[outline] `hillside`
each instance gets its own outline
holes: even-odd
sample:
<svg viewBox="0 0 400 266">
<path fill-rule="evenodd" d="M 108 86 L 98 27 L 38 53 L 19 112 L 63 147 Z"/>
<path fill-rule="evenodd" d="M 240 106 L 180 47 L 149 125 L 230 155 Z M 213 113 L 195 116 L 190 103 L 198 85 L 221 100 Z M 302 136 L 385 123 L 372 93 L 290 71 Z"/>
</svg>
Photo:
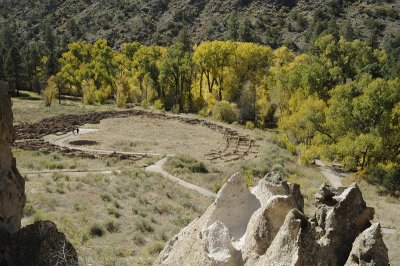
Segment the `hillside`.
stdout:
<svg viewBox="0 0 400 266">
<path fill-rule="evenodd" d="M 45 28 L 49 26 L 53 29 L 62 47 L 67 43 L 81 39 L 93 41 L 99 38 L 107 38 L 114 47 L 118 47 L 122 42 L 137 41 L 147 44 L 170 44 L 172 39 L 184 28 L 186 28 L 193 44 L 203 40 L 226 39 L 237 39 L 243 41 L 254 41 L 275 47 L 285 43 L 294 49 L 305 48 L 306 44 L 322 33 L 338 33 L 349 38 L 361 38 L 375 45 L 382 44 L 384 39 L 395 33 L 400 27 L 399 15 L 400 2 L 391 0 L 375 0 L 365 1 L 343 0 L 321 0 L 315 1 L 297 0 L 222 0 L 172 0 L 120 0 L 116 1 L 76 0 L 48 0 L 44 1 L 6 0 L 0 4 L 0 15 L 3 21 L 15 21 L 24 39 L 36 42 L 42 39 Z"/>
</svg>

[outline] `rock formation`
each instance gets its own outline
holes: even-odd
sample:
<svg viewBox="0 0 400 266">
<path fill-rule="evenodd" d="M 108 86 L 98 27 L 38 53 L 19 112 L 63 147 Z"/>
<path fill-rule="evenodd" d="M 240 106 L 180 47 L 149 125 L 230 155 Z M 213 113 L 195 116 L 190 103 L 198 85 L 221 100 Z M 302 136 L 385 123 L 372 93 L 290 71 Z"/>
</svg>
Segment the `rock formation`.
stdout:
<svg viewBox="0 0 400 266">
<path fill-rule="evenodd" d="M 8 95 L 8 91 L 4 84 L 0 83 L 0 266 L 17 265 L 22 265 L 26 266 L 35 265 L 78 265 L 77 253 L 62 233 L 58 232 L 56 226 L 51 221 L 40 221 L 21 229 L 22 212 L 25 204 L 25 184 L 24 180 L 16 168 L 16 161 L 11 152 L 11 146 L 14 140 L 13 116 L 11 108 L 12 104 Z"/>
<path fill-rule="evenodd" d="M 22 212 L 25 204 L 25 197 L 24 188 L 25 184 L 24 180 L 16 168 L 16 163 L 11 151 L 11 146 L 14 140 L 13 116 L 11 110 L 11 101 L 7 94 L 7 89 L 3 87 L 0 87 L 0 230 L 13 233 L 20 229 L 21 225 Z"/>
<path fill-rule="evenodd" d="M 155 265 L 292 265 L 304 266 L 317 265 L 323 266 L 346 265 L 389 265 L 387 249 L 382 239 L 379 223 L 371 225 L 375 209 L 367 207 L 360 191 L 356 184 L 337 189 L 324 185 L 320 189 L 316 196 L 316 205 L 317 209 L 314 217 L 308 219 L 303 213 L 304 202 L 301 194 L 299 185 L 286 183 L 276 174 L 268 174 L 255 187 L 248 189 L 243 178 L 240 174 L 234 174 L 219 192 L 215 201 L 200 218 L 196 219 L 174 237 L 169 242 L 156 260 Z"/>
</svg>

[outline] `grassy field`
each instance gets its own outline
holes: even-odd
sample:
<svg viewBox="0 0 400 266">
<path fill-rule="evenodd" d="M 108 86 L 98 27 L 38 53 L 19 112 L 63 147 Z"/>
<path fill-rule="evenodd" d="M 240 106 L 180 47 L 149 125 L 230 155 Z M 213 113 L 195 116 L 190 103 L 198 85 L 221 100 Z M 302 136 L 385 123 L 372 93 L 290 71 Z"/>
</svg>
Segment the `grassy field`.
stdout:
<svg viewBox="0 0 400 266">
<path fill-rule="evenodd" d="M 50 171 L 53 173 L 26 178 L 26 192 L 28 201 L 24 213 L 23 225 L 29 224 L 38 219 L 48 219 L 54 221 L 73 243 L 77 249 L 82 265 L 150 265 L 166 242 L 170 238 L 194 218 L 201 215 L 211 201 L 194 192 L 182 188 L 159 176 L 147 174 L 142 171 L 142 166 L 152 164 L 157 159 L 149 158 L 136 162 L 113 159 L 88 159 L 64 157 L 56 153 L 46 154 L 28 151 L 13 150 L 20 172 L 24 174 L 41 171 Z M 143 117 L 131 117 L 103 120 L 99 125 L 86 125 L 86 127 L 100 129 L 96 132 L 78 137 L 82 139 L 99 141 L 98 148 L 139 152 L 149 152 L 177 155 L 170 158 L 164 168 L 169 172 L 183 179 L 216 192 L 231 175 L 238 171 L 243 173 L 249 185 L 254 184 L 269 171 L 280 172 L 287 180 L 300 184 L 305 200 L 305 211 L 308 216 L 312 216 L 314 209 L 314 196 L 321 184 L 327 181 L 316 167 L 300 166 L 292 154 L 278 145 L 277 138 L 278 132 L 271 131 L 251 130 L 237 125 L 233 126 L 240 134 L 247 135 L 258 143 L 257 153 L 236 162 L 211 162 L 205 154 L 216 147 L 222 146 L 224 141 L 223 136 L 215 131 L 204 127 L 184 124 L 173 120 L 168 121 Z M 355 177 L 347 178 L 346 183 L 357 181 L 369 206 L 375 207 L 376 213 L 375 220 L 380 222 L 384 227 L 396 228 L 384 236 L 392 262 L 400 261 L 400 219 L 400 200 L 384 195 L 376 188 Z M 13 99 L 15 123 L 38 121 L 43 118 L 62 114 L 90 112 L 115 109 L 112 105 L 100 106 L 86 106 L 74 101 L 67 101 L 62 105 L 55 103 L 50 107 L 45 107 L 39 97 L 31 93 L 24 98 Z M 110 170 L 115 172 L 108 175 L 90 173 L 91 170 Z M 64 170 L 84 172 L 77 175 L 65 175 Z"/>
<path fill-rule="evenodd" d="M 67 235 L 79 253 L 81 265 L 150 265 L 169 239 L 196 217 L 200 216 L 211 202 L 211 200 L 196 193 L 179 187 L 159 176 L 146 174 L 136 165 L 124 165 L 120 162 L 80 159 L 77 165 L 74 160 L 53 154 L 45 155 L 34 152 L 20 151 L 14 151 L 21 172 L 36 170 L 54 170 L 53 164 L 57 162 L 64 164 L 66 169 L 71 165 L 75 165 L 73 169 L 87 169 L 88 173 L 83 173 L 79 176 L 64 175 L 61 171 L 54 171 L 52 175 L 39 175 L 34 177 L 26 178 L 26 187 L 27 203 L 24 211 L 23 226 L 38 220 L 51 220 L 56 223 L 57 227 Z M 89 171 L 95 167 L 100 167 L 104 169 L 122 169 L 121 173 L 114 173 L 110 175 L 93 174 Z M 28 165 L 24 163 L 24 159 L 38 157 Z"/>
<path fill-rule="evenodd" d="M 98 106 L 88 105 L 84 105 L 79 101 L 63 100 L 61 105 L 55 102 L 49 107 L 45 107 L 44 101 L 42 100 L 41 96 L 31 92 L 22 91 L 23 97 L 16 98 L 12 98 L 13 108 L 14 122 L 17 123 L 29 122 L 30 123 L 39 121 L 45 118 L 50 117 L 61 115 L 72 114 L 80 114 L 90 112 L 112 110 L 116 108 L 112 105 L 104 105 Z"/>
</svg>

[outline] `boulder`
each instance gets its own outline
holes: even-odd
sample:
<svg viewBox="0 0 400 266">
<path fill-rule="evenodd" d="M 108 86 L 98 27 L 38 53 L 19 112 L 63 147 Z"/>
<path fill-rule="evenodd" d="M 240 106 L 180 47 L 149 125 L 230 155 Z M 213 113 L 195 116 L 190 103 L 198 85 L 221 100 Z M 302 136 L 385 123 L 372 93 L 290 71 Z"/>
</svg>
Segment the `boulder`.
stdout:
<svg viewBox="0 0 400 266">
<path fill-rule="evenodd" d="M 354 242 L 353 246 L 347 261 L 345 265 L 347 266 L 366 265 L 385 266 L 389 265 L 388 251 L 386 246 L 383 241 L 382 237 L 381 228 L 379 224 L 375 223 L 359 235 Z"/>
<path fill-rule="evenodd" d="M 331 250 L 334 255 L 335 264 L 344 265 L 351 250 L 353 242 L 359 234 L 371 225 L 370 221 L 374 216 L 374 209 L 366 206 L 366 203 L 363 199 L 362 194 L 356 183 L 354 183 L 345 188 L 335 189 L 325 185 L 321 187 L 319 192 L 316 197 L 316 204 L 317 210 L 314 219 L 319 230 L 324 235 L 317 241 L 321 246 L 326 247 Z"/>
<path fill-rule="evenodd" d="M 5 252 L 0 255 L 0 265 L 20 265 L 29 266 L 42 265 L 46 266 L 55 265 L 78 265 L 78 257 L 76 251 L 67 239 L 64 234 L 59 232 L 56 227 L 55 224 L 49 221 L 40 221 L 30 225 L 26 226 L 12 235 L 4 236 L 0 244 L 0 249 Z"/>
</svg>

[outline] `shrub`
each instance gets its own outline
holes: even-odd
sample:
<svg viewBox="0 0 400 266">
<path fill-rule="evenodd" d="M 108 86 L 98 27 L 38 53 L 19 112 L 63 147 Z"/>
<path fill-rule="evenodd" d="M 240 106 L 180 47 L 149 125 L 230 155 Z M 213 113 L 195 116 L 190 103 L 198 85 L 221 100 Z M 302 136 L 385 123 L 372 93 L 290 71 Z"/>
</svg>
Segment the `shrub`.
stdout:
<svg viewBox="0 0 400 266">
<path fill-rule="evenodd" d="M 157 242 L 150 244 L 148 248 L 147 247 L 148 252 L 152 255 L 156 255 L 160 253 L 162 250 L 164 246 L 164 244 L 160 242 Z"/>
<path fill-rule="evenodd" d="M 291 142 L 286 134 L 283 134 L 278 138 L 277 143 L 279 146 L 286 149 L 294 155 L 298 152 L 297 151 L 296 145 Z"/>
<path fill-rule="evenodd" d="M 95 102 L 95 87 L 93 83 L 94 82 L 84 82 L 82 89 L 82 97 L 83 103 L 88 104 L 94 104 Z"/>
<path fill-rule="evenodd" d="M 164 103 L 159 99 L 158 99 L 154 102 L 153 106 L 155 106 L 153 107 L 159 110 L 164 110 Z"/>
<path fill-rule="evenodd" d="M 278 172 L 278 173 L 283 171 L 283 166 L 280 164 L 274 164 L 271 169 L 272 172 Z"/>
<path fill-rule="evenodd" d="M 299 157 L 300 163 L 308 165 L 313 164 L 314 164 L 315 160 L 319 155 L 319 151 L 318 147 L 314 146 L 312 146 L 308 147 L 302 144 L 302 145 L 299 146 L 300 153 L 299 151 Z"/>
<path fill-rule="evenodd" d="M 24 208 L 23 213 L 24 216 L 29 217 L 35 214 L 36 211 L 35 210 L 31 204 L 29 203 L 27 203 Z"/>
<path fill-rule="evenodd" d="M 109 193 L 105 193 L 101 195 L 102 200 L 105 202 L 111 202 L 112 200 L 112 195 L 108 194 Z"/>
<path fill-rule="evenodd" d="M 54 75 L 49 79 L 48 86 L 42 93 L 45 99 L 45 105 L 47 106 L 51 106 L 53 100 L 56 99 L 56 98 L 58 94 L 58 90 L 56 84 Z"/>
<path fill-rule="evenodd" d="M 182 170 L 187 172 L 188 171 L 192 173 L 207 173 L 209 172 L 206 166 L 203 162 L 199 161 L 194 158 L 187 156 L 180 155 L 180 156 L 170 158 L 167 164 L 176 169 L 182 169 Z"/>
<path fill-rule="evenodd" d="M 126 108 L 127 100 L 127 95 L 123 94 L 125 93 L 121 91 L 117 88 L 117 90 L 115 98 L 116 98 L 115 101 L 117 107 L 120 108 Z"/>
<path fill-rule="evenodd" d="M 33 216 L 33 221 L 35 222 L 45 220 L 44 217 L 44 215 L 39 211 L 35 211 L 34 215 Z"/>
<path fill-rule="evenodd" d="M 94 94 L 95 94 L 95 99 L 97 103 L 103 104 L 107 101 L 108 97 L 108 95 L 107 91 L 103 90 L 96 90 Z"/>
<path fill-rule="evenodd" d="M 149 232 L 153 232 L 154 230 L 154 229 L 151 225 L 151 224 L 148 220 L 142 219 L 136 222 L 136 226 L 139 231 L 143 233 Z"/>
<path fill-rule="evenodd" d="M 400 190 L 400 165 L 390 163 L 386 165 L 381 165 L 369 167 L 366 171 L 365 179 L 369 182 L 376 185 L 381 185 L 387 189 L 391 194 L 397 194 Z"/>
<path fill-rule="evenodd" d="M 255 127 L 254 123 L 251 121 L 247 121 L 246 124 L 245 124 L 248 129 L 254 129 Z"/>
<path fill-rule="evenodd" d="M 108 232 L 112 233 L 117 232 L 119 231 L 120 225 L 115 219 L 111 219 L 106 222 L 105 227 L 106 228 Z"/>
<path fill-rule="evenodd" d="M 131 89 L 132 91 L 131 86 L 127 78 L 123 77 L 119 77 L 117 80 L 117 85 L 116 89 L 115 100 L 117 107 L 121 108 L 125 108 L 127 104 L 128 99 L 130 95 Z"/>
<path fill-rule="evenodd" d="M 222 101 L 217 103 L 213 106 L 212 113 L 212 117 L 216 119 L 230 124 L 234 122 L 239 120 L 239 116 L 237 106 L 226 101 Z"/>
<path fill-rule="evenodd" d="M 117 209 L 113 207 L 109 207 L 108 206 L 107 211 L 109 215 L 113 215 L 115 218 L 119 218 L 121 215 L 117 210 Z"/>
<path fill-rule="evenodd" d="M 93 224 L 90 228 L 90 235 L 93 237 L 97 236 L 98 237 L 102 237 L 104 234 L 104 230 L 101 226 L 97 224 Z"/>
<path fill-rule="evenodd" d="M 136 245 L 141 246 L 143 246 L 144 245 L 146 241 L 141 234 L 135 234 L 133 237 L 133 241 Z"/>
<path fill-rule="evenodd" d="M 247 187 L 253 187 L 254 184 L 253 179 L 253 174 L 252 170 L 245 170 L 244 173 L 244 177 Z"/>
</svg>

